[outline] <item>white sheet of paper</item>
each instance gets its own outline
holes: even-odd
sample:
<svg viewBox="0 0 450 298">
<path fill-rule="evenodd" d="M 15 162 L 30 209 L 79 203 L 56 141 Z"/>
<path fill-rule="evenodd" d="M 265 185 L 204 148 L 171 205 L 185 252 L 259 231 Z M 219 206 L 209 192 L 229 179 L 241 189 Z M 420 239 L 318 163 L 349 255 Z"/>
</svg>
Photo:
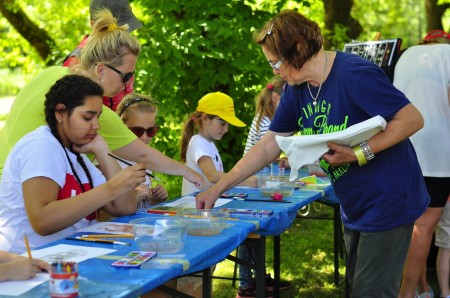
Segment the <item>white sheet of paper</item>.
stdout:
<svg viewBox="0 0 450 298">
<path fill-rule="evenodd" d="M 67 261 L 77 262 L 78 263 L 88 259 L 93 258 L 111 253 L 117 251 L 114 249 L 109 249 L 93 247 L 62 244 L 49 247 L 32 251 L 33 258 L 37 258 L 42 259 L 50 263 L 60 260 Z M 25 256 L 27 254 L 22 254 Z"/>
<path fill-rule="evenodd" d="M 130 224 L 125 223 L 105 222 L 99 222 L 95 224 L 82 229 L 77 230 L 77 232 L 90 232 L 100 234 L 126 234 L 133 233 L 133 226 Z"/>
<path fill-rule="evenodd" d="M 176 207 L 182 205 L 183 208 L 196 208 L 195 201 L 195 196 L 191 196 L 190 195 L 182 197 L 181 198 L 163 205 L 165 206 L 172 207 Z"/>
<path fill-rule="evenodd" d="M 363 122 L 353 125 L 342 131 L 327 134 L 311 135 L 286 137 L 276 136 L 276 140 L 281 150 L 283 150 L 288 158 L 291 169 L 290 179 L 293 180 L 297 178 L 300 167 L 306 164 L 311 164 L 328 151 L 327 142 L 331 141 L 335 143 L 352 147 L 368 139 L 382 130 L 384 130 L 387 123 L 383 117 L 379 116 L 375 116 Z"/>
<path fill-rule="evenodd" d="M 190 208 L 195 209 L 196 207 L 195 196 L 191 196 L 189 195 L 181 198 L 172 202 L 169 202 L 163 206 L 174 207 Z M 215 207 L 218 207 L 230 202 L 230 199 L 226 199 L 220 198 L 215 202 Z"/>
<path fill-rule="evenodd" d="M 33 278 L 28 280 L 20 281 L 4 281 L 0 282 L 0 295 L 19 296 L 23 294 L 37 286 L 49 280 L 49 273 L 39 273 Z"/>
<path fill-rule="evenodd" d="M 215 203 L 214 206 L 214 207 L 218 207 L 228 203 L 233 200 L 230 199 L 218 198 Z"/>
</svg>

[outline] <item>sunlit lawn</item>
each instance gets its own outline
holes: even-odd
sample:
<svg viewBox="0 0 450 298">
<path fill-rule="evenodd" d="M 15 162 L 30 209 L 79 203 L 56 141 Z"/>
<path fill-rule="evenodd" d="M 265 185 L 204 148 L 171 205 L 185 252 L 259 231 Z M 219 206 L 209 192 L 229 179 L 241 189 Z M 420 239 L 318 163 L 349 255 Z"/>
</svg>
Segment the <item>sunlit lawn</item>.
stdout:
<svg viewBox="0 0 450 298">
<path fill-rule="evenodd" d="M 292 282 L 293 288 L 281 293 L 281 297 L 344 297 L 344 281 L 345 268 L 343 259 L 340 260 L 340 272 L 341 286 L 337 288 L 334 286 L 333 237 L 333 220 L 303 219 L 296 219 L 294 223 L 286 232 L 281 235 L 281 278 Z M 231 287 L 232 281 L 216 279 L 213 282 L 213 297 L 222 298 L 230 298 L 236 296 L 236 289 Z M 231 261 L 225 261 L 218 264 L 214 275 L 231 277 L 233 275 L 234 265 Z M 266 257 L 268 269 L 273 275 L 273 238 L 269 236 L 267 239 L 267 247 Z M 316 211 L 314 215 L 327 216 L 332 216 L 332 208 L 324 206 L 320 212 Z M 319 203 L 314 203 L 317 207 Z"/>
</svg>

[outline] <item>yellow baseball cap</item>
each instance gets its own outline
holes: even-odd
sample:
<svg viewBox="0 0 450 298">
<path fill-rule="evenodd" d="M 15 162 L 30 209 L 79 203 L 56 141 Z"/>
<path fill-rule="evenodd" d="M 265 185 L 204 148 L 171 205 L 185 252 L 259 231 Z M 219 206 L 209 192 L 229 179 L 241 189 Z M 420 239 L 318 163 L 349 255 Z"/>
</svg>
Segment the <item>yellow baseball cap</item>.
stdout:
<svg viewBox="0 0 450 298">
<path fill-rule="evenodd" d="M 198 105 L 196 111 L 218 116 L 225 121 L 234 126 L 240 127 L 244 127 L 247 125 L 236 117 L 235 114 L 233 99 L 229 96 L 223 93 L 219 92 L 212 93 L 208 93 L 199 100 Z"/>
</svg>

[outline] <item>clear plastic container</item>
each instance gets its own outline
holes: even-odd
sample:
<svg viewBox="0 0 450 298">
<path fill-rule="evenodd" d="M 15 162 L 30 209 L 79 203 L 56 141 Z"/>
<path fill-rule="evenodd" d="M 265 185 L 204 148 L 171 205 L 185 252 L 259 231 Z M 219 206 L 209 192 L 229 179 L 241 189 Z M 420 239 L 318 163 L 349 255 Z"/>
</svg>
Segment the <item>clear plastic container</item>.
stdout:
<svg viewBox="0 0 450 298">
<path fill-rule="evenodd" d="M 285 198 L 292 196 L 295 188 L 297 186 L 295 181 L 289 181 L 290 175 L 274 175 L 276 176 L 268 175 L 259 175 L 257 181 L 258 179 L 258 187 L 261 194 L 266 197 L 271 197 L 275 193 L 279 193 Z"/>
<path fill-rule="evenodd" d="M 165 216 L 156 216 L 154 217 L 149 217 L 137 219 L 130 222 L 133 226 L 133 230 L 135 235 L 135 240 L 139 250 L 146 251 L 153 251 L 164 254 L 176 253 L 183 248 L 186 240 L 187 230 L 186 222 L 175 217 Z"/>
<path fill-rule="evenodd" d="M 189 235 L 200 236 L 206 236 L 215 235 L 221 233 L 226 226 L 226 221 L 229 216 L 228 212 L 218 210 L 206 209 L 201 210 L 193 209 L 185 209 L 178 214 L 182 219 L 186 221 L 187 227 L 187 232 Z"/>
</svg>

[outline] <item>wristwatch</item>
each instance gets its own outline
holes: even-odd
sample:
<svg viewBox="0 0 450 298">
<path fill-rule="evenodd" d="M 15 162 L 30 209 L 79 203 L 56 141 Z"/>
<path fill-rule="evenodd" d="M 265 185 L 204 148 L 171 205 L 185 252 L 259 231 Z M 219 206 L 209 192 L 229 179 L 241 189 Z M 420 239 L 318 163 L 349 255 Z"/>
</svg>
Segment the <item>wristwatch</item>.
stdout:
<svg viewBox="0 0 450 298">
<path fill-rule="evenodd" d="M 360 147 L 367 161 L 369 161 L 376 157 L 375 156 L 367 142 L 368 141 L 364 141 L 358 145 L 360 146 Z"/>
</svg>

